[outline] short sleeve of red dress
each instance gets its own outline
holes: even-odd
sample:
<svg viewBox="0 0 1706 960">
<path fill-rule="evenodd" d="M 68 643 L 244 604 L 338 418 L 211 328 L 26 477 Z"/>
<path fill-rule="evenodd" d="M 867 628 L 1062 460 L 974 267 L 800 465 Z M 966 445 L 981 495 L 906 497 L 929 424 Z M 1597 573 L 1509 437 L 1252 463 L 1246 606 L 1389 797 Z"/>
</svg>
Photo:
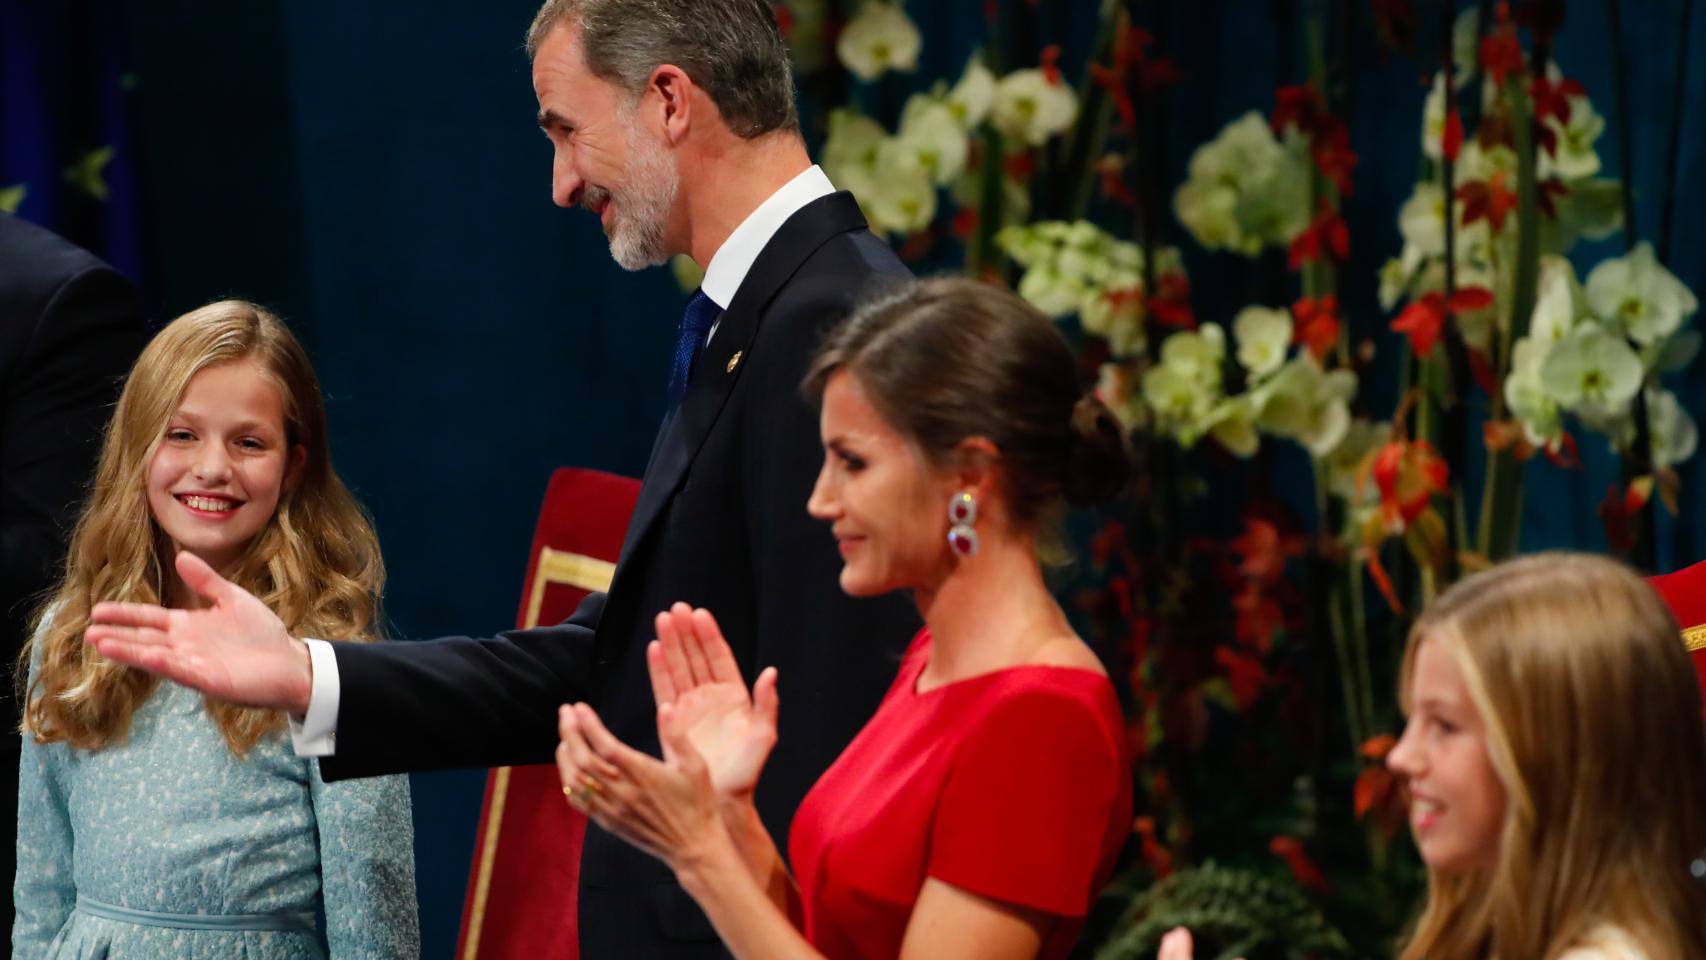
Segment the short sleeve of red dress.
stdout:
<svg viewBox="0 0 1706 960">
<path fill-rule="evenodd" d="M 944 782 L 930 841 L 926 873 L 956 887 L 985 897 L 1069 917 L 1086 914 L 1127 825 L 1130 804 L 1119 711 L 1103 678 L 1080 670 L 1048 670 L 1054 683 L 1020 685 L 989 702 L 989 708 L 965 720 L 975 725 L 965 736 Z"/>
</svg>

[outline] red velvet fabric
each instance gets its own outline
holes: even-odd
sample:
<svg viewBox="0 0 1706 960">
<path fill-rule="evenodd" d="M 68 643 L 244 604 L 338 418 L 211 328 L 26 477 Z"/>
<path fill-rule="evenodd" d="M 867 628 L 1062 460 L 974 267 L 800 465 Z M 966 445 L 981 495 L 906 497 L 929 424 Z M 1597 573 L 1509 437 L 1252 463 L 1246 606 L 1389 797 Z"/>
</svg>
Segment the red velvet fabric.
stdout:
<svg viewBox="0 0 1706 960">
<path fill-rule="evenodd" d="M 578 959 L 577 897 L 580 856 L 586 821 L 565 803 L 553 764 L 494 769 L 488 776 L 456 953 L 457 960 L 535 960 L 540 957 Z M 589 592 L 580 586 L 548 581 L 541 585 L 542 594 L 535 623 L 528 623 L 537 571 L 545 548 L 615 563 L 640 487 L 638 480 L 590 470 L 561 468 L 553 474 L 539 514 L 517 618 L 517 628 L 557 623 L 569 616 Z M 489 856 L 490 867 L 485 890 L 480 889 L 480 875 Z M 489 837 L 495 817 L 499 829 Z"/>
<path fill-rule="evenodd" d="M 1649 578 L 1649 582 L 1667 603 L 1685 636 L 1692 628 L 1706 626 L 1706 560 L 1675 572 Z M 1704 692 L 1706 692 L 1706 647 L 1690 651 L 1690 655 Z"/>
</svg>

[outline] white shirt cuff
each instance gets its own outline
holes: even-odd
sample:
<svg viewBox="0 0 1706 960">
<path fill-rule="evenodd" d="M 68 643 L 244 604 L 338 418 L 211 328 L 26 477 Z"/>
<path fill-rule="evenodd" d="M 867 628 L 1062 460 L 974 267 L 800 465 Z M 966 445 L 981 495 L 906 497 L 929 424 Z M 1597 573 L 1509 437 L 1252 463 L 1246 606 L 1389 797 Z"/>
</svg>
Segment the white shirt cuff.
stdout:
<svg viewBox="0 0 1706 960">
<path fill-rule="evenodd" d="M 336 722 L 339 708 L 340 686 L 336 657 L 330 644 L 325 641 L 305 638 L 312 667 L 312 683 L 307 712 L 302 718 L 290 715 L 288 724 L 295 754 L 301 757 L 323 757 L 335 754 Z"/>
</svg>

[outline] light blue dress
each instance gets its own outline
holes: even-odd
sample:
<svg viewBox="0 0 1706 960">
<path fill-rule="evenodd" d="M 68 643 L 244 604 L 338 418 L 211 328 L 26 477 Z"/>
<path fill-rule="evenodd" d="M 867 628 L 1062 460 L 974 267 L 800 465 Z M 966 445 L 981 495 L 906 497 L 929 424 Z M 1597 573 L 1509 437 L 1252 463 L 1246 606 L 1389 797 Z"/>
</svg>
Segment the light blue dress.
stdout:
<svg viewBox="0 0 1706 960">
<path fill-rule="evenodd" d="M 134 715 L 128 740 L 96 751 L 77 750 L 60 743 L 41 745 L 24 735 L 21 757 L 13 954 L 17 960 L 231 960 L 302 960 L 360 958 L 387 960 L 419 957 L 409 792 L 406 776 L 324 783 L 317 762 L 296 757 L 283 733 L 266 738 L 239 761 L 205 712 L 202 695 L 165 681 Z M 258 916 L 268 929 L 231 929 L 232 917 Z M 293 914 L 297 929 L 275 929 Z"/>
</svg>

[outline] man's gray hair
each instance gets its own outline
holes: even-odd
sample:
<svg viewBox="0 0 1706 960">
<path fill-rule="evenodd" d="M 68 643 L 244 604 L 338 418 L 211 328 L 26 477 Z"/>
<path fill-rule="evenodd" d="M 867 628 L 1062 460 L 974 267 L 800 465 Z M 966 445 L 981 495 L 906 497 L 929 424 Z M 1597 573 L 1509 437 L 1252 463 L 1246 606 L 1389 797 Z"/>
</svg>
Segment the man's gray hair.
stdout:
<svg viewBox="0 0 1706 960">
<path fill-rule="evenodd" d="M 787 47 L 767 0 L 545 0 L 526 34 L 526 51 L 532 60 L 546 37 L 560 25 L 578 25 L 588 69 L 635 100 L 642 94 L 654 68 L 664 64 L 679 66 L 709 97 L 732 132 L 748 140 L 773 131 L 798 131 L 799 125 L 795 104 L 792 72 Z"/>
</svg>

